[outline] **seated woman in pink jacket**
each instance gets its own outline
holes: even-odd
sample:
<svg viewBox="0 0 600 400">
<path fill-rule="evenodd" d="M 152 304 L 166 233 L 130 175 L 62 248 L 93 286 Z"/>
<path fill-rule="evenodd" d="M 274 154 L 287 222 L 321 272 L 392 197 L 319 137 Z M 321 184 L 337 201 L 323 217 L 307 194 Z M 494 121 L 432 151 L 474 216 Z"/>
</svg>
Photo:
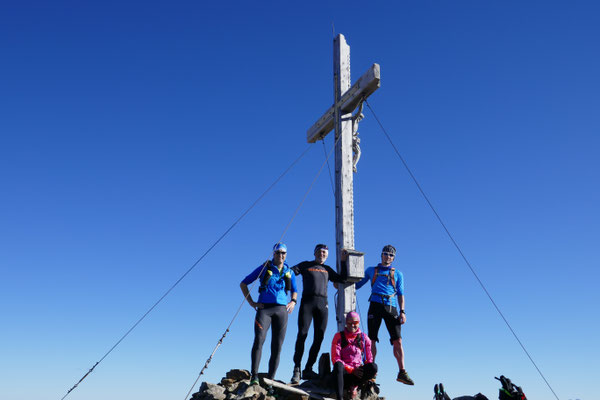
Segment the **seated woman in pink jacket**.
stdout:
<svg viewBox="0 0 600 400">
<path fill-rule="evenodd" d="M 352 388 L 352 394 L 355 395 L 357 387 L 365 383 L 374 378 L 377 372 L 377 367 L 373 360 L 371 345 L 371 341 L 368 336 L 360 331 L 360 318 L 358 313 L 352 311 L 346 315 L 346 325 L 344 330 L 335 334 L 332 344 L 331 351 L 331 355 L 333 366 L 333 373 L 337 399 L 342 400 L 344 388 Z"/>
</svg>

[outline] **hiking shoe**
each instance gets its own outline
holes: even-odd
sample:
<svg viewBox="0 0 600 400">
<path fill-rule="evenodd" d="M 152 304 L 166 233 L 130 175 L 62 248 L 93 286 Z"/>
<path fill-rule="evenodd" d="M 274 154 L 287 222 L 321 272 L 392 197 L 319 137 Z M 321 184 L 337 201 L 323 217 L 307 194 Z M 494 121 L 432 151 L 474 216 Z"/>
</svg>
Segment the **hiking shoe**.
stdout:
<svg viewBox="0 0 600 400">
<path fill-rule="evenodd" d="M 254 385 L 258 385 L 259 384 L 259 380 L 258 376 L 252 376 L 250 380 L 250 386 Z"/>
<path fill-rule="evenodd" d="M 294 367 L 292 379 L 291 377 L 291 384 L 298 384 L 300 381 L 301 376 L 300 367 Z"/>
<path fill-rule="evenodd" d="M 302 379 L 307 380 L 317 380 L 319 379 L 319 375 L 310 369 L 304 369 L 302 372 Z"/>
<path fill-rule="evenodd" d="M 398 374 L 396 380 L 407 385 L 414 385 L 414 382 L 409 376 L 405 370 L 401 370 Z"/>
</svg>

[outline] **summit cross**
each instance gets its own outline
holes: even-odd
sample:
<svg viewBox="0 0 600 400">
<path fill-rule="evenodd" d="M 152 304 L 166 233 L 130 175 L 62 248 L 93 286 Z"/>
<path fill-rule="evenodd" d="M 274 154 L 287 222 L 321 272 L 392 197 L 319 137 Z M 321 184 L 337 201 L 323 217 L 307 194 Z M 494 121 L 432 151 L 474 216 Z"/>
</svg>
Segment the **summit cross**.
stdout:
<svg viewBox="0 0 600 400">
<path fill-rule="evenodd" d="M 336 249 L 337 271 L 342 274 L 341 255 L 342 248 L 348 251 L 348 259 L 346 263 L 348 281 L 353 282 L 338 286 L 337 315 L 338 331 L 343 330 L 345 323 L 345 314 L 356 309 L 356 297 L 354 283 L 364 277 L 364 266 L 363 253 L 354 250 L 353 168 L 353 148 L 356 155 L 354 165 L 360 153 L 357 138 L 357 125 L 361 117 L 362 102 L 380 86 L 380 68 L 378 64 L 373 64 L 363 76 L 351 86 L 350 69 L 350 49 L 343 35 L 339 34 L 334 40 L 334 103 L 317 121 L 307 132 L 307 142 L 313 143 L 324 138 L 330 131 L 335 130 L 335 179 L 336 183 L 335 198 L 336 222 Z M 358 114 L 353 118 L 352 113 L 359 106 Z"/>
</svg>

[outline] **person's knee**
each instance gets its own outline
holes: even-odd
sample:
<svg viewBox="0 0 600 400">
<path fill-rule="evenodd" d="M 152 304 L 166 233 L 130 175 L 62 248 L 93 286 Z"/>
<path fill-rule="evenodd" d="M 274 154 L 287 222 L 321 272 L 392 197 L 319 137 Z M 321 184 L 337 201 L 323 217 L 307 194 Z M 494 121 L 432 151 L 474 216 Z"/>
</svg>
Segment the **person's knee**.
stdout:
<svg viewBox="0 0 600 400">
<path fill-rule="evenodd" d="M 325 331 L 323 330 L 315 330 L 314 335 L 315 340 L 317 340 L 322 341 L 324 337 L 325 333 Z"/>
<path fill-rule="evenodd" d="M 375 374 L 378 372 L 378 368 L 377 364 L 373 362 L 373 363 L 366 364 L 369 365 L 369 369 Z"/>
<path fill-rule="evenodd" d="M 377 375 L 378 369 L 377 365 L 374 363 L 366 363 L 364 367 L 364 371 L 365 379 L 371 379 Z"/>
<path fill-rule="evenodd" d="M 333 368 L 334 372 L 343 372 L 344 370 L 344 366 L 342 362 L 340 361 L 338 361 L 334 364 Z"/>
<path fill-rule="evenodd" d="M 402 338 L 400 337 L 401 338 L 391 339 L 390 340 L 391 345 L 395 348 L 401 348 L 402 346 Z"/>
<path fill-rule="evenodd" d="M 298 329 L 298 333 L 299 337 L 301 335 L 305 337 L 307 336 L 310 328 L 310 324 L 299 324 Z"/>
<path fill-rule="evenodd" d="M 262 346 L 262 345 L 265 341 L 267 332 L 265 331 L 258 331 L 260 332 L 256 332 L 254 339 L 254 343 L 259 345 Z"/>
</svg>

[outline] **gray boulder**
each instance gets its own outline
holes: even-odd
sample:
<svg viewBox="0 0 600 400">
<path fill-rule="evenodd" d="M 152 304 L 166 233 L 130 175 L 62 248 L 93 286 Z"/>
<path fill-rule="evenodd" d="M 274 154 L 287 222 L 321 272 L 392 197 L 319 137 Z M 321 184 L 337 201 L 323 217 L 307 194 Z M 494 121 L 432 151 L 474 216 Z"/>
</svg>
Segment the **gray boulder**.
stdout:
<svg viewBox="0 0 600 400">
<path fill-rule="evenodd" d="M 226 392 L 225 388 L 219 385 L 203 382 L 201 385 L 199 392 L 194 394 L 193 399 L 196 400 L 226 400 Z"/>
<path fill-rule="evenodd" d="M 267 395 L 267 391 L 259 385 L 252 385 L 250 386 L 244 383 L 241 383 L 235 392 L 227 394 L 227 400 L 275 400 L 275 398 Z"/>
</svg>

